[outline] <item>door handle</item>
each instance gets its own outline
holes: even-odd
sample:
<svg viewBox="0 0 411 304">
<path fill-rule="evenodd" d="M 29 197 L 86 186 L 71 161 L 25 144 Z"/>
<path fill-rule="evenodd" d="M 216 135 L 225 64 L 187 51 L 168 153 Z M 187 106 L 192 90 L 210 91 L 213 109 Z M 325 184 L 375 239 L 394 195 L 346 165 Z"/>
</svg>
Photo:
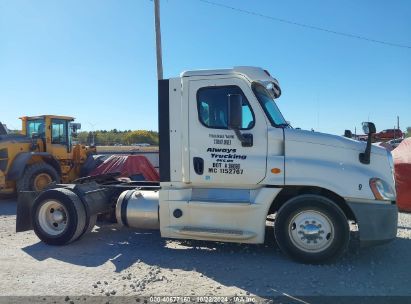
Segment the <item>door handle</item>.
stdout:
<svg viewBox="0 0 411 304">
<path fill-rule="evenodd" d="M 198 157 L 194 157 L 193 160 L 194 170 L 198 175 L 202 175 L 204 170 L 204 160 L 202 158 Z"/>
</svg>

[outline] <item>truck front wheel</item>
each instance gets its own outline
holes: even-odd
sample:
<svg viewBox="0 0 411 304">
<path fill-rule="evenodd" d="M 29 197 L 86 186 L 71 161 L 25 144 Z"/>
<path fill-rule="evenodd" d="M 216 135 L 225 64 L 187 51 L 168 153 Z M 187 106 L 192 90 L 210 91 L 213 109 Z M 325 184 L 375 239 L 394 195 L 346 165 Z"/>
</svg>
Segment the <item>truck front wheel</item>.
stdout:
<svg viewBox="0 0 411 304">
<path fill-rule="evenodd" d="M 291 199 L 284 204 L 277 213 L 275 219 L 274 232 L 276 240 L 281 250 L 290 257 L 297 261 L 305 263 L 320 263 L 329 262 L 336 259 L 342 255 L 347 248 L 349 240 L 349 228 L 347 218 L 339 207 L 329 199 L 318 195 L 302 195 Z"/>
<path fill-rule="evenodd" d="M 73 192 L 67 189 L 56 189 L 46 190 L 38 196 L 34 202 L 32 212 L 32 220 L 34 232 L 44 242 L 51 245 L 64 245 L 74 241 L 81 237 L 86 228 L 86 213 L 85 208 L 77 195 Z"/>
</svg>

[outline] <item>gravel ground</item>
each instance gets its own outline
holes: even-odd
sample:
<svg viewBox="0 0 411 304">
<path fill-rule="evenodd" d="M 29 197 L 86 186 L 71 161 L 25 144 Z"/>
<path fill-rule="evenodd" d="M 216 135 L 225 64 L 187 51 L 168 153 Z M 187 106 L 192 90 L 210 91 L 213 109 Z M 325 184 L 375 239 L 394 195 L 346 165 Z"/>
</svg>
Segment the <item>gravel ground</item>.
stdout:
<svg viewBox="0 0 411 304">
<path fill-rule="evenodd" d="M 335 264 L 318 266 L 297 264 L 283 255 L 272 241 L 268 240 L 265 245 L 247 245 L 192 241 L 181 241 L 162 239 L 157 231 L 139 231 L 119 228 L 115 225 L 103 225 L 95 229 L 79 241 L 67 246 L 59 247 L 48 246 L 40 242 L 33 232 L 15 233 L 15 215 L 16 203 L 12 200 L 1 200 L 0 207 L 0 296 L 35 296 L 49 295 L 68 296 L 91 295 L 115 296 L 124 295 L 147 295 L 186 296 L 211 295 L 215 296 L 254 295 L 261 297 L 288 295 L 296 296 L 343 295 L 353 296 L 360 295 L 411 295 L 410 281 L 411 277 L 411 214 L 400 214 L 397 240 L 386 245 L 360 250 L 353 245 L 347 254 Z"/>
</svg>

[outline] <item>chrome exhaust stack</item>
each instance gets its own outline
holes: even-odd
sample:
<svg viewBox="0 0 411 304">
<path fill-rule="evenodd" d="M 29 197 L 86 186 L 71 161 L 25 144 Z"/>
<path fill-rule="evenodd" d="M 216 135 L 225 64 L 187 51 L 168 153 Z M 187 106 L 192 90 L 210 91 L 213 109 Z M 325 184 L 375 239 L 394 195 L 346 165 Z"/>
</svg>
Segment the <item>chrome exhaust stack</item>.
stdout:
<svg viewBox="0 0 411 304">
<path fill-rule="evenodd" d="M 145 229 L 159 229 L 159 191 L 128 190 L 123 192 L 122 192 L 117 201 L 116 208 L 116 216 L 117 222 L 126 227 Z"/>
</svg>

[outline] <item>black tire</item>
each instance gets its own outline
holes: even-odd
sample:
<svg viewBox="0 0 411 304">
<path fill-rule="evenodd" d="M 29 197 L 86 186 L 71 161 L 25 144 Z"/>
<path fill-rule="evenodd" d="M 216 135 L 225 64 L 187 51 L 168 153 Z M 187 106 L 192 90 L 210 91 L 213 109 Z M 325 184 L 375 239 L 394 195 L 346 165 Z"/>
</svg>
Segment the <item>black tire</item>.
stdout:
<svg viewBox="0 0 411 304">
<path fill-rule="evenodd" d="M 60 178 L 58 172 L 50 165 L 44 162 L 38 162 L 40 163 L 35 163 L 27 166 L 24 171 L 22 176 L 18 179 L 16 187 L 17 189 L 17 193 L 21 191 L 40 191 L 43 189 L 36 189 L 35 184 L 35 180 L 40 174 L 44 174 L 48 176 L 52 182 L 59 182 Z"/>
<path fill-rule="evenodd" d="M 274 231 L 276 241 L 282 251 L 293 259 L 299 262 L 313 264 L 332 262 L 341 256 L 346 250 L 348 246 L 350 234 L 348 221 L 342 210 L 334 203 L 330 199 L 316 195 L 302 195 L 291 199 L 284 204 L 277 213 L 275 220 Z M 324 248 L 306 248 L 312 246 L 317 246 L 317 240 L 321 240 L 319 246 L 324 246 Z M 309 214 L 314 215 L 315 222 L 306 221 L 310 218 Z M 309 229 L 316 229 L 317 233 L 310 234 Z M 332 232 L 327 233 L 326 226 L 330 227 Z M 325 219 L 323 225 L 318 224 Z M 306 213 L 308 218 L 303 218 Z M 301 224 L 304 219 L 304 225 Z M 324 235 L 324 230 L 327 235 Z"/>
<path fill-rule="evenodd" d="M 64 245 L 79 239 L 85 231 L 86 225 L 86 213 L 84 205 L 75 193 L 67 189 L 60 188 L 58 189 L 51 189 L 45 191 L 38 196 L 34 202 L 32 212 L 32 220 L 34 232 L 44 242 L 51 245 Z M 66 226 L 62 232 L 54 235 L 49 233 L 44 229 L 42 228 L 40 214 L 42 206 L 50 201 L 54 201 L 62 205 L 67 212 L 66 217 Z"/>
</svg>

